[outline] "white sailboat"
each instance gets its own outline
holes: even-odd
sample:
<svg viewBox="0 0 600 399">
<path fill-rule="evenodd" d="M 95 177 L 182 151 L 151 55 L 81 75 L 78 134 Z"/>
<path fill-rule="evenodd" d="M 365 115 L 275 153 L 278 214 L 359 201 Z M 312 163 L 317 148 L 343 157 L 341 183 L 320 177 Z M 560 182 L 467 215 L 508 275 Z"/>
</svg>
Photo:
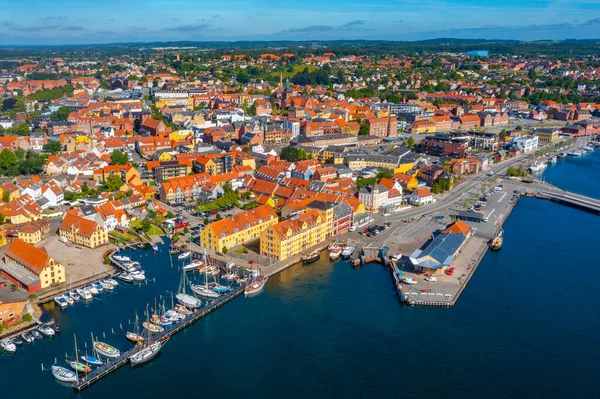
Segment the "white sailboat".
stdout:
<svg viewBox="0 0 600 399">
<path fill-rule="evenodd" d="M 186 274 L 182 269 L 182 278 L 181 278 L 179 290 L 175 297 L 178 301 L 180 303 L 184 306 L 190 309 L 198 309 L 201 305 L 201 301 L 197 298 L 193 296 L 186 293 L 186 287 L 187 283 Z"/>
<path fill-rule="evenodd" d="M 152 342 L 152 331 L 147 328 L 147 344 L 144 346 L 142 343 L 142 349 L 131 356 L 130 355 L 130 360 L 132 367 L 136 365 L 142 364 L 147 362 L 154 358 L 159 352 L 163 344 L 160 341 Z M 147 320 L 149 323 L 149 314 L 148 309 L 146 309 L 147 316 Z"/>
<path fill-rule="evenodd" d="M 204 250 L 203 258 L 205 266 L 204 271 L 205 269 L 205 278 L 203 283 L 194 285 L 195 284 L 191 284 L 190 287 L 195 294 L 206 297 L 211 298 L 218 298 L 221 294 L 218 292 L 213 290 L 208 284 L 208 270 L 209 266 L 208 263 L 206 250 Z"/>
</svg>

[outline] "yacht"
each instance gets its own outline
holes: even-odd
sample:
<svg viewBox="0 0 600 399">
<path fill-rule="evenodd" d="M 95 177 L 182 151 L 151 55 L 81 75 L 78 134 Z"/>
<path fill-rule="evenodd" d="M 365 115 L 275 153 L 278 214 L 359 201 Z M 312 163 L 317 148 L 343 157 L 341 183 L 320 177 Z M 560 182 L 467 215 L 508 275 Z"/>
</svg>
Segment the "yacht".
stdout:
<svg viewBox="0 0 600 399">
<path fill-rule="evenodd" d="M 159 352 L 162 346 L 161 342 L 157 341 L 136 353 L 130 357 L 130 360 L 132 367 L 136 365 L 142 364 L 147 362 L 154 358 Z"/>
<path fill-rule="evenodd" d="M 563 159 L 567 157 L 567 153 L 564 152 L 560 152 L 557 156 L 558 159 Z"/>
<path fill-rule="evenodd" d="M 580 157 L 584 155 L 583 151 L 580 150 L 580 149 L 576 149 L 572 151 L 570 151 L 566 154 L 570 156 Z"/>
<path fill-rule="evenodd" d="M 100 293 L 94 284 L 90 284 L 90 285 L 85 287 L 85 289 L 89 291 L 92 295 L 97 295 Z"/>
<path fill-rule="evenodd" d="M 10 339 L 6 338 L 1 340 L 0 341 L 0 347 L 5 351 L 8 353 L 13 354 L 16 352 L 16 346 Z"/>
<path fill-rule="evenodd" d="M 529 168 L 530 172 L 540 172 L 547 168 L 547 164 L 544 162 L 536 162 L 531 164 L 530 164 L 528 168 Z"/>
<path fill-rule="evenodd" d="M 191 284 L 190 287 L 193 292 L 197 295 L 210 298 L 217 298 L 221 295 L 220 294 L 209 287 L 208 285 L 200 284 L 197 285 Z"/>
<path fill-rule="evenodd" d="M 194 259 L 188 264 L 183 266 L 183 270 L 186 271 L 195 270 L 200 268 L 203 264 L 203 262 L 202 261 L 198 259 Z"/>
<path fill-rule="evenodd" d="M 189 251 L 185 252 L 184 252 L 179 255 L 178 254 L 178 259 L 181 260 L 185 259 L 191 256 L 191 252 Z"/>
<path fill-rule="evenodd" d="M 128 283 L 132 283 L 134 280 L 134 278 L 128 273 L 124 272 L 120 274 L 117 277 L 121 280 Z"/>
<path fill-rule="evenodd" d="M 24 342 L 28 344 L 32 343 L 34 341 L 34 337 L 28 332 L 26 332 L 22 334 L 21 337 Z"/>
<path fill-rule="evenodd" d="M 38 327 L 38 332 L 47 337 L 52 337 L 55 335 L 55 331 L 51 327 L 46 325 L 41 325 L 43 326 Z"/>
<path fill-rule="evenodd" d="M 68 306 L 68 303 L 66 299 L 63 295 L 58 296 L 54 297 L 54 301 L 59 307 L 64 309 L 65 308 Z"/>
<path fill-rule="evenodd" d="M 548 163 L 551 164 L 555 164 L 557 161 L 557 157 L 555 156 L 548 158 Z"/>
<path fill-rule="evenodd" d="M 340 246 L 337 245 L 330 248 L 329 252 L 329 256 L 331 260 L 336 260 L 340 257 L 343 250 L 344 249 Z"/>
<path fill-rule="evenodd" d="M 128 262 L 132 260 L 129 257 L 125 256 L 123 256 L 115 255 L 114 257 L 113 255 L 113 259 L 120 262 Z"/>
<path fill-rule="evenodd" d="M 90 291 L 86 289 L 79 288 L 75 290 L 79 296 L 85 300 L 89 300 L 92 299 L 92 295 Z"/>
<path fill-rule="evenodd" d="M 106 281 L 100 281 L 99 283 L 105 291 L 106 290 L 113 290 L 114 288 L 111 284 Z"/>
<path fill-rule="evenodd" d="M 69 297 L 71 297 L 74 301 L 78 302 L 81 298 L 77 292 L 75 291 L 69 291 Z"/>
<path fill-rule="evenodd" d="M 302 257 L 301 260 L 304 264 L 307 264 L 312 263 L 316 261 L 320 258 L 320 251 L 318 250 L 316 250 Z"/>
</svg>

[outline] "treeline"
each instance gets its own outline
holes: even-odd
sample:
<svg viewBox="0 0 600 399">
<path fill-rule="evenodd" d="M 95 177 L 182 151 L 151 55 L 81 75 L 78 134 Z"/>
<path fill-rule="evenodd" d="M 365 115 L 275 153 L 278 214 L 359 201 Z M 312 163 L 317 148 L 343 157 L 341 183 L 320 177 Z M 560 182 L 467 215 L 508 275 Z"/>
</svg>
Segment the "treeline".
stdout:
<svg viewBox="0 0 600 399">
<path fill-rule="evenodd" d="M 65 85 L 67 86 L 58 87 L 51 89 L 47 89 L 41 90 L 31 94 L 31 95 L 27 96 L 28 99 L 42 101 L 51 101 L 65 96 L 70 97 L 73 95 L 73 87 L 69 85 Z"/>
<path fill-rule="evenodd" d="M 5 149 L 0 152 L 0 172 L 4 175 L 9 176 L 40 174 L 43 171 L 46 159 L 45 156 L 32 151 L 25 152 L 23 149 L 19 148 L 13 152 L 9 149 Z"/>
</svg>

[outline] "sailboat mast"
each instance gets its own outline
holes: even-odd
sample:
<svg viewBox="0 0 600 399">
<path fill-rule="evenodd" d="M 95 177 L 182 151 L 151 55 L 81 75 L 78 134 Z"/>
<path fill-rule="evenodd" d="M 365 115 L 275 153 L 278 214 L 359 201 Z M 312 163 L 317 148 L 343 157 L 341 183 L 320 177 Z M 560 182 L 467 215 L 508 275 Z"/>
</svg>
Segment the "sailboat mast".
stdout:
<svg viewBox="0 0 600 399">
<path fill-rule="evenodd" d="M 74 333 L 74 337 L 75 355 L 75 361 L 77 364 L 78 360 L 78 352 L 77 345 L 76 336 Z M 77 380 L 79 379 L 78 376 L 78 372 L 77 367 L 74 367 L 76 375 Z"/>
</svg>

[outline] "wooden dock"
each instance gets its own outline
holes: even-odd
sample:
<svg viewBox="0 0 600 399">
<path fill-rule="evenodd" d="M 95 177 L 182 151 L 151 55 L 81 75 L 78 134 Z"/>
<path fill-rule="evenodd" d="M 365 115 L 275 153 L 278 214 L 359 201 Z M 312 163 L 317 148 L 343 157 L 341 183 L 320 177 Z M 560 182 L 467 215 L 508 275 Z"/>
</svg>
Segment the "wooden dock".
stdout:
<svg viewBox="0 0 600 399">
<path fill-rule="evenodd" d="M 165 330 L 161 333 L 152 335 L 154 340 L 163 340 L 168 338 L 181 331 L 213 311 L 227 303 L 244 292 L 245 284 L 223 295 L 213 301 L 202 307 L 181 323 L 175 324 L 169 327 L 165 327 Z M 72 385 L 74 390 L 81 391 L 129 362 L 131 356 L 137 352 L 139 348 L 135 347 L 122 353 L 119 358 L 111 360 L 106 364 L 93 370 L 92 372 L 81 376 L 79 381 Z"/>
</svg>

